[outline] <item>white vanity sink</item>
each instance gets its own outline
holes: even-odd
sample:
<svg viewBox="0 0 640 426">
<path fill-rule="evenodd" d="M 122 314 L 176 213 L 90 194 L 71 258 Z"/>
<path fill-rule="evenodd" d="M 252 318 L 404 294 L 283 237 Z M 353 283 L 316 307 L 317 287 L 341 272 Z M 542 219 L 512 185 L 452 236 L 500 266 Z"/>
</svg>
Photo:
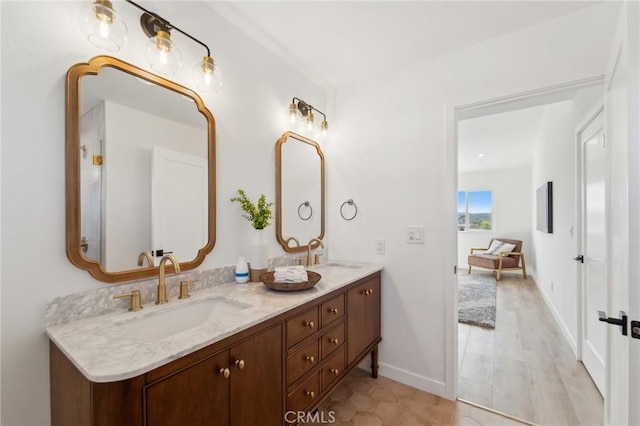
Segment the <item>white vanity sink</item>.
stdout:
<svg viewBox="0 0 640 426">
<path fill-rule="evenodd" d="M 115 324 L 133 339 L 146 343 L 153 342 L 177 334 L 195 327 L 203 323 L 211 316 L 216 318 L 237 313 L 252 306 L 241 302 L 219 297 L 184 304 L 174 307 L 169 305 L 149 314 L 123 321 Z"/>
</svg>

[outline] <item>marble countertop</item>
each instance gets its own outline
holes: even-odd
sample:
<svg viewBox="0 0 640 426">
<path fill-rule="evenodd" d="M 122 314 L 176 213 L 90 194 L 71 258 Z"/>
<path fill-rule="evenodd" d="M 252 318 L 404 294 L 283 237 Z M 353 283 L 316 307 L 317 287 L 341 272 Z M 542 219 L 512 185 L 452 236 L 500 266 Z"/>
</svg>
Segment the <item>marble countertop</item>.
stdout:
<svg viewBox="0 0 640 426">
<path fill-rule="evenodd" d="M 135 377 L 262 322 L 381 270 L 382 266 L 355 262 L 331 262 L 308 269 L 318 272 L 323 278 L 313 288 L 298 292 L 279 292 L 268 289 L 262 283 L 226 284 L 192 293 L 190 298 L 185 300 L 172 299 L 165 305 L 146 304 L 142 311 L 134 312 L 122 311 L 92 317 L 76 321 L 45 327 L 46 334 L 88 379 L 94 382 L 111 382 Z M 238 313 L 217 315 L 215 308 L 201 324 L 184 331 L 155 341 L 144 341 L 126 332 L 120 324 L 138 320 L 165 310 L 179 309 L 184 306 L 198 304 L 205 299 L 223 298 L 235 303 L 250 305 Z M 167 326 L 159 322 L 158 327 Z"/>
</svg>

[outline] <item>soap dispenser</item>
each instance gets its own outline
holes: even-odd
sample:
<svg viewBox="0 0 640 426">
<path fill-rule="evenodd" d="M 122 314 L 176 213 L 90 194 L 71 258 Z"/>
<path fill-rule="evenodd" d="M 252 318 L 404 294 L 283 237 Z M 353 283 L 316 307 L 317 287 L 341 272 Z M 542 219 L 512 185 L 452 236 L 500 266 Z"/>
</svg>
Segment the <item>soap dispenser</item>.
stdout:
<svg viewBox="0 0 640 426">
<path fill-rule="evenodd" d="M 235 273 L 235 277 L 236 283 L 247 283 L 249 279 L 249 270 L 248 265 L 244 257 L 239 257 L 236 264 Z"/>
</svg>

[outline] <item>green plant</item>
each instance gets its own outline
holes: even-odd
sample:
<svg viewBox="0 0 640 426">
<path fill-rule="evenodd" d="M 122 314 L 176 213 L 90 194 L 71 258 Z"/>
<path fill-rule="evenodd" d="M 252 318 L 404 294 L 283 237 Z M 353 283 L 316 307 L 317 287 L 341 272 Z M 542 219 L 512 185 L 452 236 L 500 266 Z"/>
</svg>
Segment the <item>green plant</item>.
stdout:
<svg viewBox="0 0 640 426">
<path fill-rule="evenodd" d="M 266 197 L 263 193 L 258 199 L 257 206 L 248 199 L 244 190 L 238 188 L 238 196 L 231 198 L 231 202 L 239 202 L 243 212 L 242 216 L 250 221 L 252 225 L 255 229 L 263 229 L 271 223 L 269 221 L 272 217 L 272 213 L 271 208 L 274 203 L 266 201 Z"/>
</svg>

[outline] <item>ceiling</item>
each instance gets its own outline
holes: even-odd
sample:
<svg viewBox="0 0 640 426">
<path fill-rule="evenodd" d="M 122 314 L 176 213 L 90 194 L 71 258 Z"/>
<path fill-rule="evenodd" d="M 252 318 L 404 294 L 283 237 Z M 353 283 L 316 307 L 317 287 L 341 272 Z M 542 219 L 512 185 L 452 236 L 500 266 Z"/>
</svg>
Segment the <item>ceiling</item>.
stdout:
<svg viewBox="0 0 640 426">
<path fill-rule="evenodd" d="M 460 48 L 596 4 L 596 2 L 570 1 L 314 1 L 206 1 L 208 5 L 285 61 L 311 77 L 318 83 L 335 89 L 364 78 L 382 78 L 397 68 L 435 57 Z"/>
<path fill-rule="evenodd" d="M 464 173 L 496 170 L 526 168 L 531 167 L 533 156 L 533 148 L 537 139 L 543 112 L 546 106 L 542 105 L 513 111 L 460 121 L 458 129 L 458 173 Z"/>
</svg>

